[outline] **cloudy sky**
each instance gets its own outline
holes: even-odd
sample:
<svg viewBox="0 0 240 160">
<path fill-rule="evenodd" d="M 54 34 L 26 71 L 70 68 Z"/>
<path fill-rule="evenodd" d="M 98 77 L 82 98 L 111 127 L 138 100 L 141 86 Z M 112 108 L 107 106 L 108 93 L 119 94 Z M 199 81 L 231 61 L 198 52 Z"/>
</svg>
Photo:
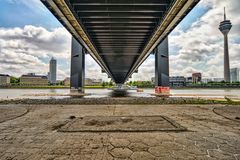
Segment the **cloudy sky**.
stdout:
<svg viewBox="0 0 240 160">
<path fill-rule="evenodd" d="M 62 79 L 69 77 L 70 69 L 70 44 L 71 36 L 47 9 L 41 4 L 40 0 L 0 0 L 0 73 L 10 74 L 16 76 L 32 72 L 39 74 L 46 74 L 48 71 L 48 62 L 53 55 L 58 61 L 58 79 Z M 194 72 L 202 72 L 204 77 L 223 77 L 223 37 L 218 28 L 219 22 L 223 20 L 223 9 L 226 5 L 227 14 L 227 18 L 231 19 L 233 26 L 229 36 L 230 63 L 231 67 L 240 67 L 240 0 L 202 0 L 175 29 L 169 36 L 170 66 L 170 76 L 178 75 L 189 76 Z M 139 73 L 133 74 L 133 80 L 150 80 L 154 75 L 154 57 L 150 56 L 142 65 L 139 69 Z M 93 78 L 101 78 L 107 81 L 107 75 L 102 73 L 100 68 L 88 54 L 86 57 L 86 77 Z"/>
</svg>

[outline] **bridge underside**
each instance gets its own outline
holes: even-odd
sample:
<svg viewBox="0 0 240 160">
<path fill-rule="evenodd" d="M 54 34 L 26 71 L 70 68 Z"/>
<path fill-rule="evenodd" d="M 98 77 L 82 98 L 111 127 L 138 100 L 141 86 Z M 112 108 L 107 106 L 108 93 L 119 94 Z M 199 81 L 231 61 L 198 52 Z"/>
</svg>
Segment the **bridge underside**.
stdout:
<svg viewBox="0 0 240 160">
<path fill-rule="evenodd" d="M 41 0 L 49 9 L 70 32 L 87 50 L 97 62 L 116 83 L 124 83 L 155 48 L 196 4 L 199 0 L 119 0 Z"/>
</svg>

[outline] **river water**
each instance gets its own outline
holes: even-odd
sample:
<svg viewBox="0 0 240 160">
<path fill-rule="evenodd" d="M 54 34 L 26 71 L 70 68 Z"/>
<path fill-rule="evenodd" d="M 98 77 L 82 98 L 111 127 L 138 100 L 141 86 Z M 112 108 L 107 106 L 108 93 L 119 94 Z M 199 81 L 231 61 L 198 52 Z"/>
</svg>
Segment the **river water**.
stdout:
<svg viewBox="0 0 240 160">
<path fill-rule="evenodd" d="M 33 99 L 60 98 L 68 98 L 69 96 L 70 90 L 68 89 L 0 89 L 0 99 L 14 99 L 29 98 Z M 174 97 L 192 97 L 213 98 L 223 98 L 226 96 L 230 98 L 240 99 L 240 89 L 171 89 L 171 95 Z M 110 97 L 112 96 L 112 91 L 107 89 L 87 89 L 86 88 L 85 93 L 89 94 L 84 98 Z M 154 92 L 154 89 L 143 89 L 143 92 L 137 92 L 134 90 L 128 91 L 128 92 L 127 96 L 134 97 L 152 97 Z"/>
</svg>

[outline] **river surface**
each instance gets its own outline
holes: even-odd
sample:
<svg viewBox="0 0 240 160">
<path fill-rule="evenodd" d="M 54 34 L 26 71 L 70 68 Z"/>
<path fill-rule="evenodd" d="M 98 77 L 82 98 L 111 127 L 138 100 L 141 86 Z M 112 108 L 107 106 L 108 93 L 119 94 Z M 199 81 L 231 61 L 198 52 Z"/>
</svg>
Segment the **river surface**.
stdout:
<svg viewBox="0 0 240 160">
<path fill-rule="evenodd" d="M 0 89 L 0 99 L 17 99 L 26 98 L 37 99 L 56 98 L 69 98 L 69 96 L 70 90 L 68 89 Z M 230 98 L 240 99 L 240 89 L 171 89 L 171 95 L 174 97 L 193 97 L 214 98 L 223 98 L 226 96 Z M 112 91 L 107 89 L 85 89 L 85 93 L 89 95 L 85 96 L 85 98 L 110 97 L 113 97 Z M 128 94 L 125 96 L 134 97 L 152 97 L 154 92 L 154 89 L 143 89 L 143 92 L 138 92 L 134 90 L 128 91 Z"/>
</svg>

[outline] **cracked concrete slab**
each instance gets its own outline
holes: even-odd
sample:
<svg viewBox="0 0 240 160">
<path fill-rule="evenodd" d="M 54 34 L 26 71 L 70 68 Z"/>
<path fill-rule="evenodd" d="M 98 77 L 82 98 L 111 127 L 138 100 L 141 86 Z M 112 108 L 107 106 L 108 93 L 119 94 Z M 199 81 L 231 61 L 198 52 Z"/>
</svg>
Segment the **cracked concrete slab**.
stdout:
<svg viewBox="0 0 240 160">
<path fill-rule="evenodd" d="M 60 159 L 86 160 L 90 159 L 99 160 L 128 159 L 151 159 L 158 160 L 187 159 L 211 160 L 226 159 L 231 159 L 238 160 L 240 156 L 240 135 L 239 122 L 228 119 L 213 112 L 213 108 L 220 108 L 224 105 L 30 105 L 10 105 L 0 106 L 0 114 L 3 113 L 2 107 L 16 107 L 16 109 L 12 110 L 14 114 L 18 114 L 20 108 L 25 108 L 29 109 L 28 113 L 22 116 L 9 120 L 1 117 L 5 121 L 0 124 L 0 160 L 12 159 L 25 160 L 42 160 L 51 159 L 55 160 Z M 182 132 L 87 132 L 57 132 L 58 128 L 79 118 L 87 116 L 127 116 L 149 116 L 160 115 L 171 118 L 174 121 L 184 127 L 188 128 L 188 131 Z M 75 115 L 75 119 L 69 118 Z"/>
</svg>

